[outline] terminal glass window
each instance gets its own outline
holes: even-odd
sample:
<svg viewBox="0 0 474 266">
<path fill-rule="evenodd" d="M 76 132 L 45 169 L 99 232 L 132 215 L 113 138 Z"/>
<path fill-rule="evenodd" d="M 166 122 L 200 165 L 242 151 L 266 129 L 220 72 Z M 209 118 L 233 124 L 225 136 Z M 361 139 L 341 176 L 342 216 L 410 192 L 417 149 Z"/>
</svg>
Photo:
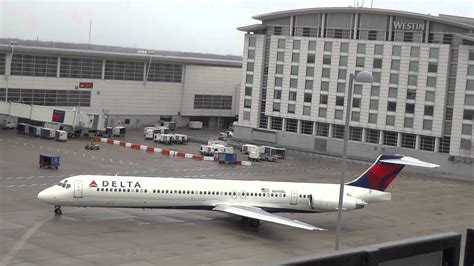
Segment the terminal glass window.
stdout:
<svg viewBox="0 0 474 266">
<path fill-rule="evenodd" d="M 194 98 L 194 109 L 204 109 L 225 110 L 231 110 L 232 108 L 232 96 L 212 95 L 195 95 Z"/>
<path fill-rule="evenodd" d="M 392 47 L 392 55 L 395 56 L 400 56 L 401 54 L 401 46 L 396 45 Z"/>
<path fill-rule="evenodd" d="M 183 65 L 179 64 L 172 64 L 156 63 L 152 63 L 148 72 L 148 77 L 147 81 L 158 82 L 176 82 L 178 83 L 182 81 L 182 79 Z"/>
<path fill-rule="evenodd" d="M 383 45 L 380 44 L 376 44 L 374 48 L 374 54 L 377 55 L 383 55 Z"/>
<path fill-rule="evenodd" d="M 60 57 L 60 77 L 71 78 L 79 78 L 102 79 L 102 70 L 103 60 L 99 59 L 80 58 L 76 58 Z M 143 80 L 143 74 L 140 78 L 140 80 Z M 141 66 L 143 72 L 143 63 Z"/>
<path fill-rule="evenodd" d="M 282 130 L 282 120 L 284 120 L 280 117 L 271 117 L 271 129 L 276 130 Z"/>
<path fill-rule="evenodd" d="M 416 135 L 412 134 L 402 134 L 402 141 L 401 146 L 404 148 L 408 148 L 415 149 L 416 139 Z"/>
<path fill-rule="evenodd" d="M 380 143 L 379 142 L 379 138 L 380 132 L 379 130 L 371 129 L 367 129 L 366 142 L 376 144 Z"/>
<path fill-rule="evenodd" d="M 90 107 L 91 103 L 91 91 L 73 90 L 53 90 L 31 89 L 23 89 L 9 88 L 7 93 L 5 89 L 0 89 L 0 99 L 5 100 L 5 97 L 8 96 L 8 102 L 17 102 L 25 104 L 31 104 L 44 106 L 48 106 L 77 107 L 77 106 Z"/>
<path fill-rule="evenodd" d="M 313 122 L 311 121 L 306 121 L 302 120 L 301 123 L 301 133 L 303 134 L 312 135 L 313 133 Z"/>
<path fill-rule="evenodd" d="M 15 53 L 12 58 L 11 65 L 11 75 L 28 76 L 57 77 L 57 63 L 58 61 L 56 56 L 45 56 L 35 55 L 21 54 Z M 2 65 L 5 66 L 5 58 Z M 101 74 L 100 72 L 99 78 L 101 78 Z"/>
<path fill-rule="evenodd" d="M 340 50 L 341 53 L 348 53 L 349 48 L 349 44 L 345 42 L 343 43 L 341 43 Z"/>
<path fill-rule="evenodd" d="M 328 137 L 329 133 L 329 124 L 325 123 L 319 123 L 318 121 L 317 126 L 316 135 L 321 136 Z"/>
<path fill-rule="evenodd" d="M 6 58 L 6 54 L 4 53 L 0 53 L 0 75 L 5 75 L 5 68 Z"/>
<path fill-rule="evenodd" d="M 117 80 L 128 80 L 143 81 L 144 62 L 134 61 L 124 61 L 110 60 L 106 60 L 105 67 L 104 79 Z M 62 68 L 62 62 L 61 65 Z"/>
<path fill-rule="evenodd" d="M 383 139 L 383 143 L 384 145 L 393 146 L 397 146 L 397 141 L 398 133 L 396 132 L 388 131 L 384 131 L 383 134 L 384 135 Z"/>
<path fill-rule="evenodd" d="M 363 129 L 359 127 L 350 127 L 349 135 L 349 139 L 353 141 L 362 141 L 362 133 Z"/>
<path fill-rule="evenodd" d="M 429 58 L 432 58 L 437 59 L 439 56 L 439 48 L 430 48 L 429 54 Z"/>
<path fill-rule="evenodd" d="M 342 125 L 334 125 L 333 132 L 333 136 L 334 138 L 343 139 L 344 137 L 344 126 Z"/>
<path fill-rule="evenodd" d="M 294 119 L 286 119 L 286 131 L 291 132 L 295 132 L 295 133 L 297 132 L 298 124 L 298 120 Z"/>
<path fill-rule="evenodd" d="M 434 151 L 435 143 L 435 137 L 425 136 L 421 136 L 420 139 L 420 150 L 433 151 Z"/>
</svg>

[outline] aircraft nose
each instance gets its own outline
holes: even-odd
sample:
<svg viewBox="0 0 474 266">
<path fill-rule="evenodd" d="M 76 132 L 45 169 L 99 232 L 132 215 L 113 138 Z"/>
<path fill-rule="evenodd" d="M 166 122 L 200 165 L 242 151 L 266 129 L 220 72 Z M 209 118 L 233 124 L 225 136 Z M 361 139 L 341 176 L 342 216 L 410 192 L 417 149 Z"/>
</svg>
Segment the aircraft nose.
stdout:
<svg viewBox="0 0 474 266">
<path fill-rule="evenodd" d="M 53 194 L 51 190 L 51 188 L 48 188 L 38 193 L 38 199 L 46 203 L 50 203 L 51 202 L 53 198 Z"/>
</svg>

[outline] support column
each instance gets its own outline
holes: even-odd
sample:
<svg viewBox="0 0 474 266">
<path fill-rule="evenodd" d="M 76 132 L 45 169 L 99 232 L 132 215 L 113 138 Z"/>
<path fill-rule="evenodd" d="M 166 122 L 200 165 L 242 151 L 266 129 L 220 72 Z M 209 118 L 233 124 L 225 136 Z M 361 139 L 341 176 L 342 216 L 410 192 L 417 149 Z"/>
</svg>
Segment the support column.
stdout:
<svg viewBox="0 0 474 266">
<path fill-rule="evenodd" d="M 282 121 L 282 131 L 286 131 L 286 118 L 283 118 Z"/>
<path fill-rule="evenodd" d="M 334 128 L 334 124 L 329 124 L 328 135 L 328 137 L 332 137 Z"/>
<path fill-rule="evenodd" d="M 325 36 L 324 31 L 325 33 L 326 17 L 326 13 L 322 13 L 321 20 L 321 33 L 319 37 L 324 38 Z"/>
<path fill-rule="evenodd" d="M 388 33 L 389 31 L 388 41 L 392 41 L 392 37 L 393 25 L 393 16 L 390 16 L 389 19 L 389 28 Z"/>
<path fill-rule="evenodd" d="M 314 136 L 318 134 L 316 134 L 317 132 L 317 123 L 315 122 L 313 122 L 313 131 L 312 135 Z"/>
<path fill-rule="evenodd" d="M 421 140 L 420 135 L 416 135 L 415 148 L 417 150 L 421 149 L 420 148 L 420 146 Z"/>
<path fill-rule="evenodd" d="M 384 136 L 384 132 L 382 131 L 380 131 L 379 138 L 379 145 L 383 145 Z"/>
<path fill-rule="evenodd" d="M 105 70 L 106 60 L 104 59 L 102 63 L 102 74 L 101 79 L 104 80 L 105 78 Z"/>
<path fill-rule="evenodd" d="M 144 66 L 143 77 L 143 82 L 145 82 L 147 70 L 147 64 L 148 63 L 144 62 Z"/>
<path fill-rule="evenodd" d="M 271 122 L 272 124 L 271 119 L 271 117 L 269 117 L 271 116 L 267 117 L 267 129 L 271 129 L 272 127 Z"/>
<path fill-rule="evenodd" d="M 8 53 L 6 54 L 5 71 L 5 76 L 10 76 L 11 74 L 11 66 L 13 55 L 12 53 Z"/>
<path fill-rule="evenodd" d="M 435 139 L 435 143 L 434 152 L 439 152 L 440 144 L 440 138 L 436 137 Z"/>
<path fill-rule="evenodd" d="M 398 132 L 397 135 L 397 147 L 401 147 L 402 139 L 402 134 Z"/>
<path fill-rule="evenodd" d="M 301 132 L 301 124 L 302 126 L 301 120 L 297 120 L 297 133 L 300 134 L 301 134 L 302 130 Z"/>
<path fill-rule="evenodd" d="M 57 60 L 58 60 L 57 65 L 57 70 L 56 77 L 59 78 L 60 76 L 61 61 L 61 57 L 58 57 Z"/>
<path fill-rule="evenodd" d="M 362 136 L 362 141 L 360 142 L 364 143 L 366 142 L 367 128 L 363 128 L 362 130 L 362 134 L 361 138 Z"/>
</svg>

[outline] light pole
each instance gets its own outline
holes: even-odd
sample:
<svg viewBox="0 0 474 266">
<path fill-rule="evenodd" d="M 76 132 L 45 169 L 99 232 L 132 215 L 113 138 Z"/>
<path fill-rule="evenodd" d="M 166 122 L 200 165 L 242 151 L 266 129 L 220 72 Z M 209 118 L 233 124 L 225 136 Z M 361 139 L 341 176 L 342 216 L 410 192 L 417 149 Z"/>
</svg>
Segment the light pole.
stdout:
<svg viewBox="0 0 474 266">
<path fill-rule="evenodd" d="M 152 56 L 156 53 L 153 51 L 147 51 L 147 54 L 151 55 L 150 56 L 147 68 L 147 72 L 145 77 L 144 84 L 145 85 L 148 78 L 149 73 L 151 66 Z"/>
<path fill-rule="evenodd" d="M 8 103 L 8 92 L 9 86 L 8 77 L 10 74 L 11 76 L 11 69 L 13 58 L 14 53 L 14 49 L 17 44 L 17 41 L 10 41 L 10 46 L 12 50 L 12 53 L 10 62 L 9 75 L 7 75 L 7 71 L 5 74 L 6 84 L 6 88 L 5 92 L 6 92 L 5 98 L 5 102 Z"/>
<path fill-rule="evenodd" d="M 346 105 L 346 111 L 344 133 L 343 156 L 342 164 L 342 168 L 340 180 L 339 197 L 338 207 L 337 222 L 336 237 L 335 250 L 338 251 L 340 246 L 340 240 L 342 217 L 342 212 L 344 189 L 344 183 L 346 168 L 347 150 L 347 146 L 349 135 L 349 125 L 351 114 L 352 97 L 354 85 L 354 81 L 362 83 L 369 83 L 373 82 L 373 78 L 371 73 L 366 71 L 362 71 L 355 76 L 355 75 L 351 73 L 349 79 L 349 87 L 347 100 Z"/>
</svg>

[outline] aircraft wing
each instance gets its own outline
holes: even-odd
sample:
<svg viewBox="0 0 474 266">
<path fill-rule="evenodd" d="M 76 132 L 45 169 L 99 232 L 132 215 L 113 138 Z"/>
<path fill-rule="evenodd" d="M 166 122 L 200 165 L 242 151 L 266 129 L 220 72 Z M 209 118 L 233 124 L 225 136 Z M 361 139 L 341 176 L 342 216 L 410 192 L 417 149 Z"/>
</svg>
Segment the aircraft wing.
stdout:
<svg viewBox="0 0 474 266">
<path fill-rule="evenodd" d="M 225 204 L 219 204 L 214 207 L 213 210 L 218 211 L 224 212 L 236 215 L 265 221 L 299 228 L 309 230 L 315 230 L 326 231 L 326 229 L 316 227 L 312 225 L 295 220 L 288 219 L 288 218 L 272 214 L 258 207 L 246 206 L 229 205 Z"/>
</svg>

